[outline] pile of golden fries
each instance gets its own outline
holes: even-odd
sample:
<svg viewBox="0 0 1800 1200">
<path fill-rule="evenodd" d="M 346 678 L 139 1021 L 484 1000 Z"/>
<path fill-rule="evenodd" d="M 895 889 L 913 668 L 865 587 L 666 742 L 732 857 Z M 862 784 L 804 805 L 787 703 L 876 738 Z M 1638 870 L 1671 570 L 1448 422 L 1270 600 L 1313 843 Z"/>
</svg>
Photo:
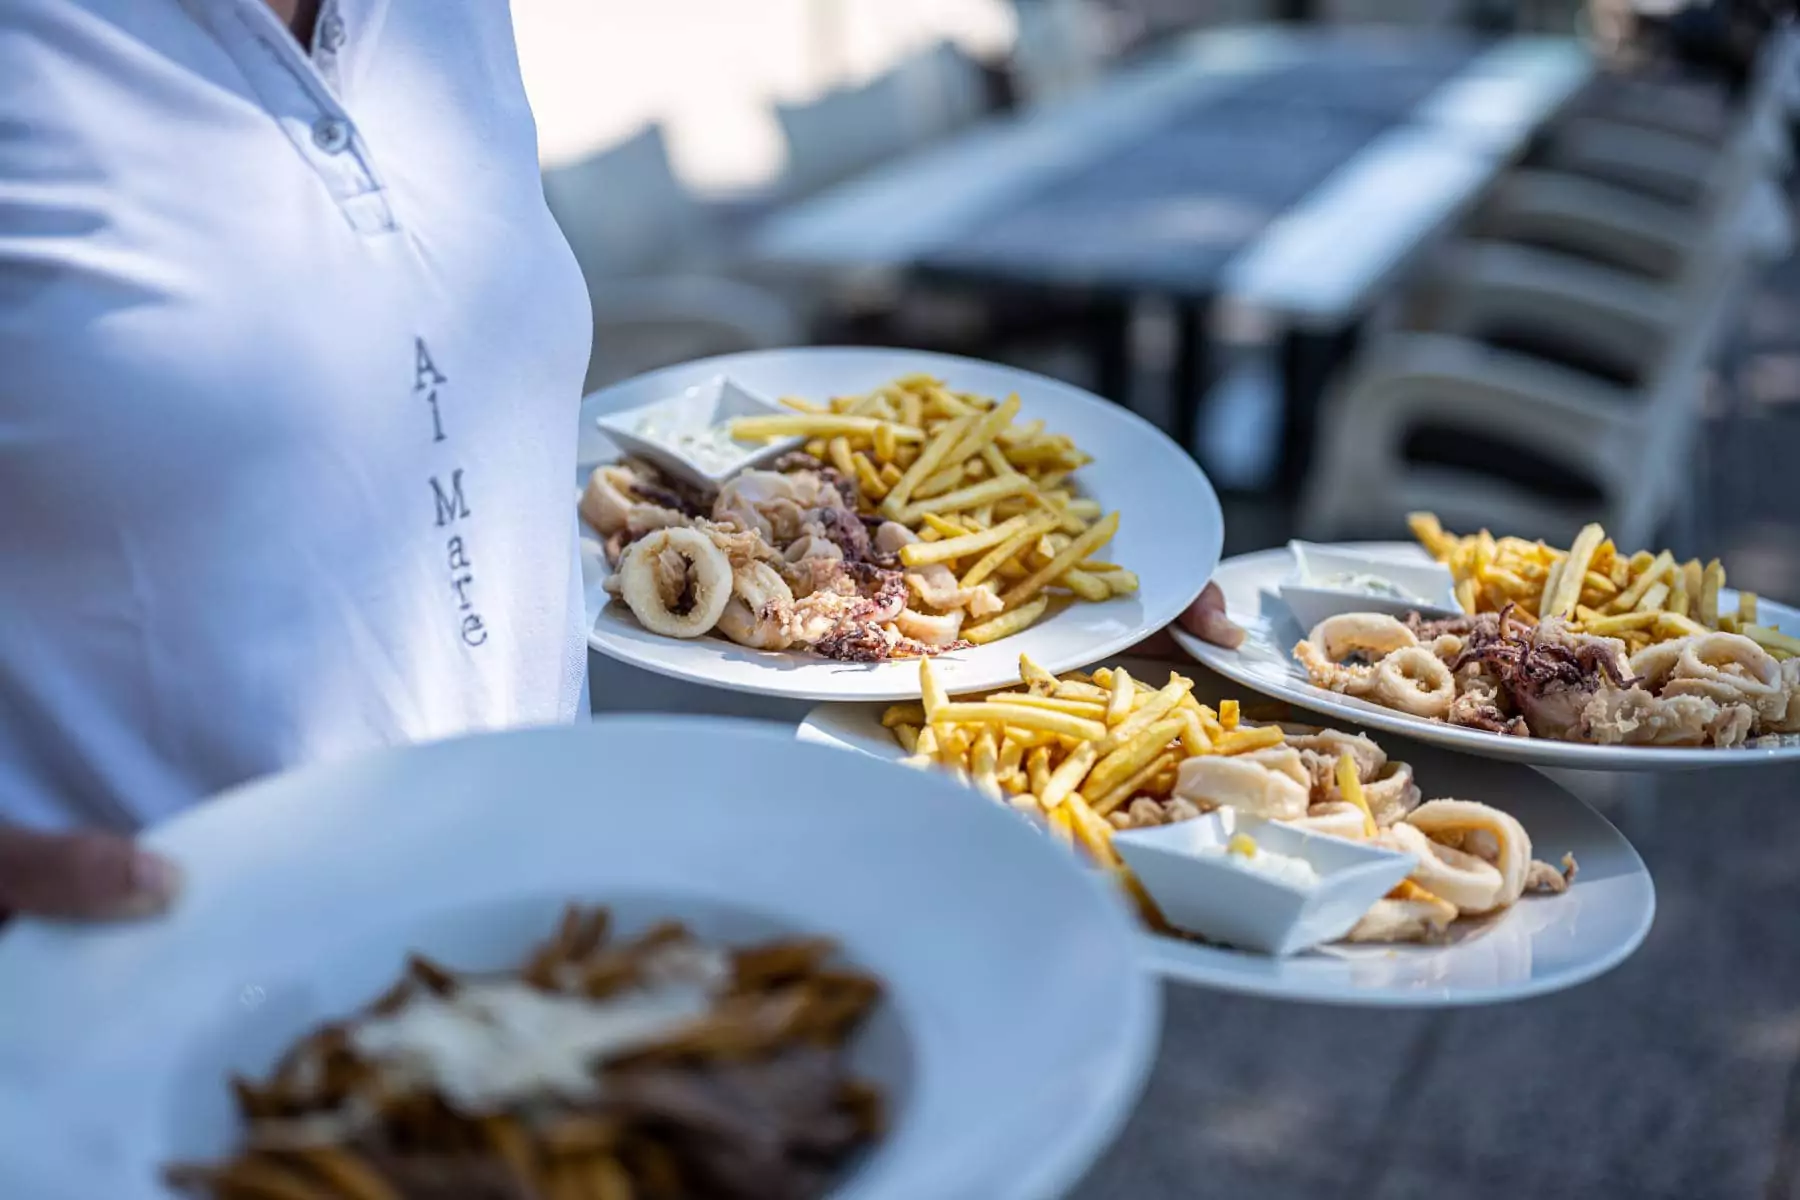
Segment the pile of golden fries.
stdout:
<svg viewBox="0 0 1800 1200">
<path fill-rule="evenodd" d="M 899 522 L 921 537 L 901 555 L 905 567 L 946 564 L 964 589 L 990 582 L 1000 594 L 1004 610 L 961 632 L 964 639 L 979 644 L 1020 632 L 1043 618 L 1060 592 L 1093 603 L 1136 592 L 1139 580 L 1130 570 L 1094 557 L 1117 533 L 1119 514 L 1103 514 L 1097 502 L 1078 496 L 1070 484 L 1073 473 L 1091 460 L 1070 438 L 1045 431 L 1042 420 L 1019 423 L 1020 402 L 1016 394 L 1003 401 L 948 389 L 940 379 L 920 374 L 902 377 L 865 395 L 833 398 L 826 406 L 788 397 L 781 402 L 795 414 L 737 419 L 730 426 L 733 437 L 745 440 L 808 437 L 807 452 L 859 484 L 865 514 Z"/>
<path fill-rule="evenodd" d="M 1054 838 L 1078 846 L 1128 888 L 1154 923 L 1154 911 L 1111 844 L 1113 827 L 1108 818 L 1139 797 L 1166 799 L 1175 787 L 1180 763 L 1193 756 L 1237 754 L 1281 744 L 1286 738 L 1279 726 L 1242 726 L 1237 701 L 1225 701 L 1216 710 L 1192 696 L 1193 681 L 1172 671 L 1166 684 L 1157 689 L 1118 668 L 1056 676 L 1021 656 L 1021 687 L 967 701 L 950 701 L 927 660 L 921 662 L 922 703 L 890 705 L 882 720 L 908 755 L 907 765 L 947 770 L 991 799 L 1043 817 Z"/>
<path fill-rule="evenodd" d="M 1513 537 L 1494 538 L 1488 531 L 1461 536 L 1446 533 L 1435 514 L 1419 513 L 1408 518 L 1411 530 L 1428 552 L 1452 571 L 1459 603 L 1466 613 L 1496 612 L 1510 604 L 1524 618 L 1562 617 L 1583 633 L 1620 638 L 1633 653 L 1653 644 L 1710 631 L 1727 631 L 1749 637 L 1778 658 L 1800 656 L 1800 639 L 1758 623 L 1756 594 L 1739 592 L 1734 610 L 1721 611 L 1721 594 L 1727 579 L 1719 560 L 1678 562 L 1670 552 L 1624 554 L 1596 523 L 1583 528 L 1568 551 Z"/>
</svg>

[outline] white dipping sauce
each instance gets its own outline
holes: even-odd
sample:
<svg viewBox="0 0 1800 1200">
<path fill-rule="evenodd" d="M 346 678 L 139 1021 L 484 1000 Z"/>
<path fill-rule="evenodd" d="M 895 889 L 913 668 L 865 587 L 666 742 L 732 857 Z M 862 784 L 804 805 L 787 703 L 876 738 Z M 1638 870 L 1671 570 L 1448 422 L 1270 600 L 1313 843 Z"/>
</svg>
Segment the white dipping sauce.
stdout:
<svg viewBox="0 0 1800 1200">
<path fill-rule="evenodd" d="M 595 1094 L 594 1064 L 661 1042 L 706 1014 L 731 971 L 722 953 L 684 946 L 648 971 L 652 985 L 598 1000 L 539 991 L 515 979 L 463 981 L 452 996 L 417 995 L 391 1015 L 371 1018 L 349 1031 L 354 1049 L 411 1081 L 434 1088 L 462 1112 L 488 1111 L 534 1097 L 587 1098 Z"/>
<path fill-rule="evenodd" d="M 1383 577 L 1362 572 L 1344 572 L 1314 582 L 1314 586 L 1326 589 L 1389 599 L 1402 602 L 1424 604 L 1428 602 Z"/>
<path fill-rule="evenodd" d="M 1303 858 L 1271 852 L 1259 846 L 1250 854 L 1240 853 L 1224 845 L 1203 847 L 1201 852 L 1249 873 L 1256 874 L 1295 887 L 1310 889 L 1318 885 L 1321 877 L 1313 866 Z"/>
<path fill-rule="evenodd" d="M 720 424 L 679 431 L 664 429 L 651 420 L 646 420 L 636 429 L 639 436 L 671 448 L 708 472 L 724 470 L 742 461 L 763 447 L 735 439 L 728 425 Z"/>
</svg>

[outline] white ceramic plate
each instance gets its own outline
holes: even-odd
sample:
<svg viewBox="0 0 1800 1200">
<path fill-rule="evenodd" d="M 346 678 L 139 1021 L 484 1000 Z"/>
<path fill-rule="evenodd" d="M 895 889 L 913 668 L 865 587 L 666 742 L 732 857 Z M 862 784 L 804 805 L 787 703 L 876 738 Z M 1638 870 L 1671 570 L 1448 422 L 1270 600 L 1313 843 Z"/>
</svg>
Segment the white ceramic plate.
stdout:
<svg viewBox="0 0 1800 1200">
<path fill-rule="evenodd" d="M 235 1133 L 225 1088 L 228 1069 L 262 1073 L 303 1030 L 372 998 L 415 948 L 467 969 L 515 964 L 571 897 L 611 905 L 625 927 L 667 916 L 688 919 L 705 935 L 745 941 L 789 929 L 837 936 L 850 958 L 885 978 L 891 997 L 862 1047 L 867 1071 L 895 1094 L 892 1133 L 834 1194 L 842 1200 L 1061 1196 L 1106 1145 L 1136 1098 L 1158 1033 L 1158 992 L 1130 949 L 1131 918 L 1114 895 L 1006 814 L 971 804 L 956 786 L 733 722 L 621 717 L 580 728 L 495 735 L 390 752 L 253 785 L 183 815 L 147 838 L 187 867 L 190 886 L 176 914 L 156 924 L 75 931 L 26 921 L 0 937 L 0 1195 L 60 1200 L 161 1198 L 154 1168 L 166 1159 L 215 1156 Z"/>
<path fill-rule="evenodd" d="M 767 397 L 800 396 L 815 400 L 872 389 L 904 374 L 923 371 L 945 378 L 952 388 L 1003 397 L 1016 391 L 1022 400 L 1021 420 L 1043 419 L 1050 430 L 1070 436 L 1096 459 L 1074 477 L 1084 493 L 1121 514 L 1121 529 L 1104 555 L 1139 574 L 1140 594 L 1099 604 L 1075 604 L 1022 634 L 936 660 L 944 684 L 953 693 L 993 688 L 1015 677 L 1021 652 L 1052 670 L 1068 670 L 1122 650 L 1174 619 L 1202 590 L 1222 550 L 1222 516 L 1212 487 L 1191 458 L 1162 433 L 1127 410 L 1067 384 L 1008 367 L 951 356 L 887 349 L 801 348 L 723 356 L 654 372 L 593 394 L 583 404 L 580 485 L 594 465 L 618 456 L 593 424 L 599 414 L 642 404 L 724 373 Z M 593 649 L 658 674 L 732 690 L 802 699 L 893 700 L 919 696 L 916 661 L 850 665 L 803 653 L 770 653 L 748 650 L 721 639 L 675 640 L 648 633 L 602 590 L 607 568 L 596 535 L 583 525 L 583 568 Z"/>
<path fill-rule="evenodd" d="M 1284 548 L 1235 557 L 1220 564 L 1213 577 L 1224 592 L 1231 617 L 1248 632 L 1240 649 L 1228 650 L 1204 642 L 1176 628 L 1175 639 L 1196 660 L 1241 685 L 1335 719 L 1403 735 L 1468 754 L 1550 767 L 1610 771 L 1684 770 L 1758 765 L 1800 761 L 1800 745 L 1732 749 L 1598 746 L 1532 738 L 1509 737 L 1412 717 L 1361 699 L 1347 697 L 1313 685 L 1290 651 L 1306 635 L 1279 598 L 1278 587 L 1291 569 L 1291 554 Z M 1759 619 L 1791 634 L 1800 634 L 1800 612 L 1766 600 L 1759 600 Z M 1374 543 L 1363 548 L 1425 556 L 1423 549 L 1409 543 Z M 1721 606 L 1736 606 L 1736 592 L 1721 591 Z"/>
<path fill-rule="evenodd" d="M 1629 842 L 1598 813 L 1530 768 L 1476 760 L 1380 734 L 1377 739 L 1392 757 L 1411 763 L 1427 798 L 1450 796 L 1484 802 L 1514 813 L 1532 836 L 1535 856 L 1554 863 L 1566 852 L 1574 852 L 1581 869 L 1574 886 L 1562 896 L 1528 896 L 1498 919 L 1465 928 L 1454 943 L 1442 946 L 1332 946 L 1282 960 L 1160 936 L 1140 929 L 1133 935 L 1145 965 L 1171 980 L 1233 992 L 1321 1003 L 1383 1007 L 1450 1007 L 1515 1001 L 1574 987 L 1618 965 L 1639 946 L 1653 920 L 1656 894 L 1648 870 Z M 880 723 L 881 706 L 832 704 L 818 707 L 799 728 L 800 740 L 894 760 L 901 753 Z M 1167 665 L 1131 664 L 1134 677 L 1154 682 L 1166 677 Z M 966 792 L 969 803 L 989 804 L 972 791 Z"/>
</svg>

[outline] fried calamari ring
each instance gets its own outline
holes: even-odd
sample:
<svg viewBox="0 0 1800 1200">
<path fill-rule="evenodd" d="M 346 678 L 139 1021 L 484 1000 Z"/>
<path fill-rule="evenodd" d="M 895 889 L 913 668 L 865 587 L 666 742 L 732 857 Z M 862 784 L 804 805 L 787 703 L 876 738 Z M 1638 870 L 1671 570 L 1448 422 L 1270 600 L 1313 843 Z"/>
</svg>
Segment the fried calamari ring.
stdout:
<svg viewBox="0 0 1800 1200">
<path fill-rule="evenodd" d="M 1370 697 L 1375 703 L 1422 718 L 1439 719 L 1447 715 L 1457 696 L 1455 680 L 1448 667 L 1430 650 L 1417 646 L 1397 649 L 1382 659 L 1376 669 L 1376 685 Z"/>
<path fill-rule="evenodd" d="M 634 543 L 626 554 L 620 569 L 622 597 L 638 621 L 652 633 L 687 640 L 704 636 L 717 625 L 733 592 L 733 574 L 728 556 L 706 534 L 691 528 L 661 529 Z"/>
<path fill-rule="evenodd" d="M 1417 638 L 1406 625 L 1393 617 L 1371 613 L 1349 613 L 1330 617 L 1313 628 L 1307 639 L 1296 646 L 1294 652 L 1316 686 L 1352 696 L 1365 696 L 1379 685 L 1376 665 L 1394 651 L 1417 646 Z"/>
<path fill-rule="evenodd" d="M 1725 707 L 1735 703 L 1751 706 L 1764 721 L 1780 722 L 1786 717 L 1790 701 L 1780 662 L 1754 641 L 1741 635 L 1720 632 L 1692 636 L 1677 643 L 1682 649 L 1669 677 L 1661 684 L 1660 695 L 1667 697 L 1686 695 L 1704 696 Z"/>
<path fill-rule="evenodd" d="M 603 536 L 609 537 L 626 529 L 631 510 L 639 503 L 632 498 L 631 491 L 636 479 L 629 469 L 616 464 L 604 464 L 593 471 L 580 499 L 579 510 L 582 517 Z"/>
<path fill-rule="evenodd" d="M 1365 836 L 1364 815 L 1361 809 L 1347 801 L 1336 801 L 1312 805 L 1305 816 L 1286 822 L 1292 827 L 1343 838 L 1349 840 L 1363 840 Z"/>
<path fill-rule="evenodd" d="M 1403 822 L 1386 831 L 1383 838 L 1394 848 L 1414 855 L 1418 864 L 1408 877 L 1418 886 L 1453 905 L 1463 914 L 1488 913 L 1496 908 L 1505 884 L 1499 868 L 1474 854 L 1437 843 L 1414 825 Z"/>
<path fill-rule="evenodd" d="M 1502 883 L 1490 911 L 1511 907 L 1522 895 L 1530 876 L 1532 849 L 1530 838 L 1520 823 L 1509 814 L 1477 802 L 1441 798 L 1425 803 L 1407 817 L 1406 822 L 1428 836 L 1434 843 L 1467 852 L 1497 867 Z M 1462 910 L 1465 915 L 1477 915 L 1473 910 Z"/>
<path fill-rule="evenodd" d="M 1253 817 L 1286 821 L 1306 817 L 1309 808 L 1310 780 L 1298 753 L 1284 746 L 1235 756 L 1212 755 L 1189 758 L 1179 765 L 1175 795 L 1203 807 L 1228 806 Z"/>
<path fill-rule="evenodd" d="M 718 621 L 718 631 L 735 643 L 754 649 L 775 651 L 786 650 L 794 642 L 789 630 L 794 612 L 794 597 L 788 584 L 772 566 L 762 562 L 752 562 L 735 572 L 731 596 Z"/>
</svg>

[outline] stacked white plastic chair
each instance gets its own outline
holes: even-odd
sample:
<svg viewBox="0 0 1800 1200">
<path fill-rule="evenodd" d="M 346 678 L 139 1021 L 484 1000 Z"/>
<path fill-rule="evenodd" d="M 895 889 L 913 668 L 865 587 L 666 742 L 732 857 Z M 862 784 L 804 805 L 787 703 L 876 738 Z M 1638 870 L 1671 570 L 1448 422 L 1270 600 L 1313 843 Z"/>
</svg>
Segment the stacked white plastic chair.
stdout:
<svg viewBox="0 0 1800 1200">
<path fill-rule="evenodd" d="M 953 44 L 941 43 L 909 57 L 865 84 L 836 88 L 806 103 L 776 106 L 786 145 L 787 162 L 782 185 L 785 196 L 796 199 L 848 178 L 974 120 L 985 108 L 984 86 L 978 65 Z"/>
<path fill-rule="evenodd" d="M 591 389 L 655 367 L 720 353 L 793 344 L 801 339 L 801 326 L 784 300 L 769 291 L 726 275 L 725 243 L 705 208 L 674 175 L 660 127 L 652 126 L 624 142 L 581 161 L 544 173 L 546 199 L 582 267 L 594 313 L 595 334 L 587 385 Z"/>
<path fill-rule="evenodd" d="M 1706 154 L 1674 134 L 1638 127 L 1620 144 L 1582 117 L 1553 139 L 1547 159 L 1565 168 L 1521 171 L 1502 184 L 1473 238 L 1452 250 L 1408 329 L 1379 337 L 1328 401 L 1301 520 L 1308 537 L 1391 531 L 1412 509 L 1436 510 L 1448 523 L 1565 540 L 1588 520 L 1600 520 L 1624 544 L 1647 544 L 1674 510 L 1688 505 L 1692 445 L 1710 353 L 1756 251 L 1785 250 L 1784 238 L 1757 244 L 1745 234 L 1753 187 L 1777 167 L 1760 129 L 1773 89 L 1753 93 L 1728 143 Z M 1425 428 L 1495 447 L 1512 446 L 1593 489 L 1598 498 L 1574 500 L 1491 475 L 1408 461 L 1407 443 Z"/>
</svg>

